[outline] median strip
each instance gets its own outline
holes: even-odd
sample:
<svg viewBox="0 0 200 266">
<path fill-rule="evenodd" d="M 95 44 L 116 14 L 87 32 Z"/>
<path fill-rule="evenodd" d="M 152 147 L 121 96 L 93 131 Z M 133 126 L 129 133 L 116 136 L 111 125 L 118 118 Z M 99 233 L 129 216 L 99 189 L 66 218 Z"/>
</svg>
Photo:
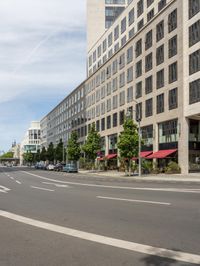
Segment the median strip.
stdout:
<svg viewBox="0 0 200 266">
<path fill-rule="evenodd" d="M 4 211 L 0 210 L 0 216 L 25 224 L 33 226 L 39 228 L 62 234 L 89 241 L 114 247 L 115 247 L 131 251 L 150 255 L 162 257 L 179 261 L 200 265 L 200 255 L 182 252 L 146 245 L 118 239 L 81 231 L 74 229 L 66 227 L 56 225 L 29 218 Z"/>
</svg>

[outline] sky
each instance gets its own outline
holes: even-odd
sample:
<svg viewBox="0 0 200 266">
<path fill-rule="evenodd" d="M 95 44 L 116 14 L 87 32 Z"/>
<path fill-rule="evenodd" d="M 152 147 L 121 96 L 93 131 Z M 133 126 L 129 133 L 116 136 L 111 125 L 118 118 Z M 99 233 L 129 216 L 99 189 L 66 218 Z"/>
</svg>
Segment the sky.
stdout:
<svg viewBox="0 0 200 266">
<path fill-rule="evenodd" d="M 64 0 L 6 0 L 0 2 L 0 16 L 1 20 L 0 35 L 0 151 L 7 151 L 11 146 L 15 139 L 19 144 L 24 136 L 29 126 L 31 121 L 39 121 L 43 117 L 74 89 L 86 78 L 86 4 L 85 0 L 78 0 L 74 1 Z"/>
</svg>

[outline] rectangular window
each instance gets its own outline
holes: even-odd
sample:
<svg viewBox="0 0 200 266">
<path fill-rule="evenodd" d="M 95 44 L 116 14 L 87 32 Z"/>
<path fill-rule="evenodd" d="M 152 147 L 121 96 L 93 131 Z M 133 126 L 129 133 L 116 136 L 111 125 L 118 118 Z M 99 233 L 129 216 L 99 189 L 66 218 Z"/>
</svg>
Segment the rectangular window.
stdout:
<svg viewBox="0 0 200 266">
<path fill-rule="evenodd" d="M 107 116 L 107 129 L 110 129 L 111 127 L 111 116 Z"/>
<path fill-rule="evenodd" d="M 124 111 L 123 109 L 122 111 L 120 111 L 119 115 L 120 121 L 120 125 L 123 125 L 125 116 Z"/>
<path fill-rule="evenodd" d="M 197 14 L 200 10 L 200 0 L 189 0 L 189 18 L 191 18 Z"/>
<path fill-rule="evenodd" d="M 189 59 L 189 74 L 191 75 L 199 71 L 200 71 L 200 49 L 194 52 L 195 53 L 190 54 Z"/>
<path fill-rule="evenodd" d="M 157 114 L 164 112 L 164 93 L 163 93 L 159 95 L 157 95 Z"/>
<path fill-rule="evenodd" d="M 104 86 L 102 87 L 101 88 L 101 99 L 105 98 L 105 86 Z"/>
<path fill-rule="evenodd" d="M 114 48 L 114 52 L 117 52 L 119 49 L 119 42 L 115 44 Z"/>
<path fill-rule="evenodd" d="M 108 46 L 109 48 L 112 44 L 113 40 L 112 41 L 113 37 L 112 32 L 108 35 Z"/>
<path fill-rule="evenodd" d="M 114 95 L 116 96 L 113 96 L 113 109 L 116 109 L 118 106 L 118 95 Z"/>
<path fill-rule="evenodd" d="M 143 13 L 144 9 L 144 5 L 143 0 L 139 0 L 139 2 L 137 4 L 137 17 L 138 17 Z"/>
<path fill-rule="evenodd" d="M 153 99 L 152 98 L 145 101 L 145 116 L 147 117 L 152 116 L 153 110 Z"/>
<path fill-rule="evenodd" d="M 107 96 L 111 94 L 111 81 L 107 83 L 106 86 L 106 94 Z"/>
<path fill-rule="evenodd" d="M 141 81 L 137 83 L 136 86 L 136 93 L 135 98 L 137 99 L 141 97 L 142 97 L 142 81 Z"/>
<path fill-rule="evenodd" d="M 137 105 L 136 103 L 136 121 L 141 121 L 142 117 L 142 103 L 138 103 Z"/>
<path fill-rule="evenodd" d="M 161 40 L 164 36 L 164 20 L 162 20 L 158 25 L 157 23 L 156 30 L 156 38 L 157 42 Z"/>
<path fill-rule="evenodd" d="M 137 25 L 138 31 L 144 26 L 144 19 L 141 19 L 138 23 Z"/>
<path fill-rule="evenodd" d="M 122 69 L 125 65 L 125 54 L 124 53 L 120 56 L 119 61 L 119 68 Z"/>
<path fill-rule="evenodd" d="M 118 69 L 118 63 L 117 59 L 113 61 L 112 66 L 112 71 L 113 75 L 117 73 Z"/>
<path fill-rule="evenodd" d="M 157 79 L 156 83 L 157 85 L 157 89 L 158 89 L 164 86 L 164 69 L 163 69 L 159 71 L 158 70 L 156 77 L 157 75 Z"/>
<path fill-rule="evenodd" d="M 117 90 L 118 88 L 118 78 L 117 77 L 113 79 L 112 82 L 112 90 L 113 92 Z"/>
<path fill-rule="evenodd" d="M 145 71 L 147 72 L 152 69 L 153 64 L 152 53 L 151 53 L 145 57 Z"/>
<path fill-rule="evenodd" d="M 134 28 L 134 26 L 129 32 L 129 39 L 133 37 L 135 33 Z"/>
<path fill-rule="evenodd" d="M 126 34 L 121 40 L 121 46 L 125 45 L 126 43 Z"/>
<path fill-rule="evenodd" d="M 165 6 L 166 4 L 166 0 L 160 0 L 158 4 L 158 11 L 162 10 Z"/>
<path fill-rule="evenodd" d="M 152 30 L 151 30 L 146 34 L 145 43 L 145 50 L 150 49 L 148 48 L 152 47 Z"/>
<path fill-rule="evenodd" d="M 156 49 L 156 64 L 158 65 L 164 62 L 164 45 L 162 45 Z"/>
<path fill-rule="evenodd" d="M 197 21 L 189 27 L 189 47 L 190 47 L 199 42 L 200 40 L 200 20 Z"/>
<path fill-rule="evenodd" d="M 169 58 L 170 58 L 176 55 L 177 53 L 177 35 L 175 36 L 169 40 L 168 44 L 168 48 Z"/>
<path fill-rule="evenodd" d="M 148 12 L 147 15 L 147 22 L 149 22 L 154 16 L 154 8 Z"/>
<path fill-rule="evenodd" d="M 124 86 L 125 84 L 125 72 L 124 72 L 120 74 L 119 81 L 119 86 L 120 88 Z"/>
<path fill-rule="evenodd" d="M 127 91 L 127 103 L 132 102 L 133 98 L 133 87 L 132 86 L 128 88 Z"/>
<path fill-rule="evenodd" d="M 114 30 L 114 40 L 116 41 L 119 37 L 119 26 L 116 26 Z"/>
<path fill-rule="evenodd" d="M 177 74 L 178 76 L 177 69 L 177 62 L 174 63 L 170 65 L 169 66 L 169 83 L 171 83 L 177 80 Z"/>
<path fill-rule="evenodd" d="M 140 61 L 136 63 L 136 78 L 137 78 L 142 75 L 142 60 L 140 60 Z"/>
<path fill-rule="evenodd" d="M 132 62 L 133 58 L 133 46 L 131 46 L 127 51 L 127 64 L 131 62 Z"/>
<path fill-rule="evenodd" d="M 117 117 L 118 119 L 117 113 L 114 113 L 113 116 L 113 127 L 116 127 L 118 123 L 118 122 L 117 119 L 118 121 Z"/>
<path fill-rule="evenodd" d="M 121 22 L 121 34 L 125 32 L 126 30 L 126 17 L 124 17 Z"/>
<path fill-rule="evenodd" d="M 154 77 L 150 76 L 146 78 L 145 81 L 145 93 L 148 94 L 152 92 L 153 88 L 153 78 Z"/>
<path fill-rule="evenodd" d="M 106 74 L 108 80 L 111 76 L 111 65 L 109 65 L 106 69 Z"/>
<path fill-rule="evenodd" d="M 177 9 L 176 9 L 171 13 L 169 14 L 168 19 L 168 31 L 169 33 L 176 29 L 177 27 Z"/>
<path fill-rule="evenodd" d="M 177 132 L 178 133 L 177 127 L 178 123 L 177 119 L 175 119 L 173 120 L 167 121 L 159 124 L 159 143 L 170 143 L 177 142 L 178 138 Z"/>
<path fill-rule="evenodd" d="M 120 92 L 120 97 L 119 102 L 120 100 L 120 106 L 124 105 L 125 103 L 125 91 L 121 91 L 123 92 Z"/>
<path fill-rule="evenodd" d="M 132 81 L 133 81 L 133 67 L 131 67 L 127 69 L 127 83 L 128 83 Z"/>
<path fill-rule="evenodd" d="M 147 0 L 147 7 L 149 7 L 154 1 L 155 0 Z"/>
<path fill-rule="evenodd" d="M 105 52 L 107 48 L 107 42 L 106 38 L 103 42 L 103 52 Z"/>
<path fill-rule="evenodd" d="M 142 53 L 142 39 L 141 39 L 136 42 L 135 51 L 136 57 L 140 56 Z"/>
<path fill-rule="evenodd" d="M 101 55 L 101 45 L 99 45 L 97 50 L 98 52 L 98 57 L 102 56 Z"/>
<path fill-rule="evenodd" d="M 192 103 L 200 102 L 200 79 L 198 79 L 190 83 L 189 90 L 189 104 L 194 104 Z"/>
<path fill-rule="evenodd" d="M 129 17 L 128 15 L 129 21 L 129 27 L 134 21 L 134 8 L 132 8 L 129 13 Z"/>
<path fill-rule="evenodd" d="M 176 88 L 172 89 L 169 91 L 168 97 L 168 101 L 169 109 L 170 110 L 174 109 L 178 107 L 178 89 Z"/>
<path fill-rule="evenodd" d="M 105 114 L 105 102 L 102 102 L 101 105 L 101 115 Z"/>
<path fill-rule="evenodd" d="M 105 129 L 105 118 L 102 118 L 101 121 L 101 131 L 104 131 Z"/>
</svg>

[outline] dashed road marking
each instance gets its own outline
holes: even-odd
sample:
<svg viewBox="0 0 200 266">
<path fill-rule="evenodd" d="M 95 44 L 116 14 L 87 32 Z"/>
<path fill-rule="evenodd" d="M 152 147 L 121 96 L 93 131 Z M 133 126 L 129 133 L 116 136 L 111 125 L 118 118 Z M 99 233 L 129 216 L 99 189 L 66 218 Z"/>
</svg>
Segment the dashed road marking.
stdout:
<svg viewBox="0 0 200 266">
<path fill-rule="evenodd" d="M 4 186 L 0 186 L 0 192 L 4 193 L 8 193 L 6 192 L 10 191 L 10 189 Z"/>
<path fill-rule="evenodd" d="M 16 183 L 21 184 L 21 182 L 17 180 L 16 179 Z"/>
<path fill-rule="evenodd" d="M 4 211 L 0 211 L 0 216 L 25 224 L 39 228 L 62 234 L 89 241 L 114 247 L 140 253 L 156 256 L 162 257 L 179 261 L 200 265 L 200 255 L 196 254 L 189 253 L 176 251 L 163 248 L 156 247 L 148 245 L 141 244 L 129 241 L 108 237 L 101 235 L 86 232 L 66 227 L 56 225 L 29 218 Z"/>
<path fill-rule="evenodd" d="M 41 182 L 44 184 L 53 185 L 57 187 L 62 187 L 65 188 L 70 186 L 67 185 L 59 184 L 48 182 Z"/>
<path fill-rule="evenodd" d="M 32 186 L 30 187 L 32 188 L 41 190 L 53 192 L 54 190 L 49 189 L 45 188 L 38 187 Z"/>
</svg>

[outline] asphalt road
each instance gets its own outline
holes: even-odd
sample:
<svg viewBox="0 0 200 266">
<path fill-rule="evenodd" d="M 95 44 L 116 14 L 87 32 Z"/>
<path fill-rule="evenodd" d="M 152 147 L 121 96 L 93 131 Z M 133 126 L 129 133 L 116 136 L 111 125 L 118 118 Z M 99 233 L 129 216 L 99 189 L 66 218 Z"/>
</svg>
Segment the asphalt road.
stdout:
<svg viewBox="0 0 200 266">
<path fill-rule="evenodd" d="M 24 168 L 5 168 L 0 168 L 0 266 L 94 266 L 98 265 L 105 266 L 116 266 L 120 265 L 137 266 L 181 266 L 200 265 L 200 184 L 144 182 L 102 180 L 96 176 L 92 178 L 82 174 L 64 174 Z"/>
</svg>

